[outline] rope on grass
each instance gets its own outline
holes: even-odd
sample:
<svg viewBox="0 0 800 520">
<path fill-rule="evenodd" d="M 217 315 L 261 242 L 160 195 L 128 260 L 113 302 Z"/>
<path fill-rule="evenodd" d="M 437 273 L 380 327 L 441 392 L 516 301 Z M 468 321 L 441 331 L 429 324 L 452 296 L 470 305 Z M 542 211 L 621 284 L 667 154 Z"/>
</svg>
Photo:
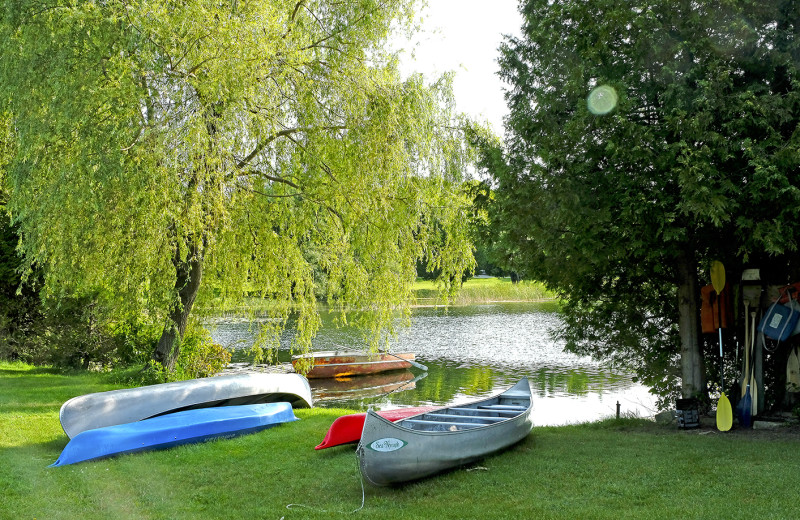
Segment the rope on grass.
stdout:
<svg viewBox="0 0 800 520">
<path fill-rule="evenodd" d="M 356 513 L 363 509 L 365 504 L 365 489 L 363 476 L 360 474 L 360 470 L 358 466 L 358 456 L 355 457 L 356 465 L 356 469 L 358 472 L 361 485 L 362 495 L 362 501 L 360 507 L 352 511 L 347 512 L 339 511 L 333 511 L 320 508 L 303 504 L 289 504 L 285 507 L 291 510 L 293 507 L 298 508 L 303 508 L 325 513 L 352 514 Z"/>
</svg>

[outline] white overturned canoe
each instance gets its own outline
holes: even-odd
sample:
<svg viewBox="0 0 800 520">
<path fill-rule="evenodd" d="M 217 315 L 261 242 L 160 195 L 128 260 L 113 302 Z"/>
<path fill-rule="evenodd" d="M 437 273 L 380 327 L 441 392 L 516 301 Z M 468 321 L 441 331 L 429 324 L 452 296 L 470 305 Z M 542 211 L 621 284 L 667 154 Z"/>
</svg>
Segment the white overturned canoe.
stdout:
<svg viewBox="0 0 800 520">
<path fill-rule="evenodd" d="M 477 460 L 489 454 L 503 449 L 519 441 L 528 435 L 532 428 L 531 412 L 532 404 L 530 387 L 526 377 L 510 389 L 494 397 L 468 404 L 455 406 L 405 418 L 394 423 L 383 418 L 371 410 L 367 414 L 357 452 L 361 473 L 367 481 L 374 485 L 381 486 L 418 479 Z"/>
<path fill-rule="evenodd" d="M 289 402 L 293 408 L 308 408 L 312 406 L 311 389 L 306 378 L 298 374 L 282 374 L 250 373 L 197 379 L 89 394 L 72 398 L 63 404 L 60 411 L 61 425 L 68 437 L 72 438 L 83 431 L 104 427 L 130 423 L 178 411 L 221 406 L 229 406 L 281 402 Z"/>
</svg>

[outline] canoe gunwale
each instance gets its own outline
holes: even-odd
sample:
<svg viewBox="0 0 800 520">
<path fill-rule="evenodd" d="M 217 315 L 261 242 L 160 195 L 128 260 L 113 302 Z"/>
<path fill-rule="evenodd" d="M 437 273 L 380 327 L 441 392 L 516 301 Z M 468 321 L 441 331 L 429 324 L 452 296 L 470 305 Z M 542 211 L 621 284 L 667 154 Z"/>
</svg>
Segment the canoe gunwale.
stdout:
<svg viewBox="0 0 800 520">
<path fill-rule="evenodd" d="M 370 375 L 402 370 L 410 368 L 414 359 L 414 355 L 409 353 L 408 358 L 403 358 L 384 356 L 378 359 L 357 359 L 350 357 L 332 357 L 325 361 L 315 358 L 305 358 L 308 360 L 312 360 L 313 364 L 305 376 L 310 379 L 328 379 L 340 377 L 346 377 Z M 291 363 L 297 371 L 297 365 L 300 359 L 294 358 Z M 329 362 L 335 358 L 336 362 Z"/>
<path fill-rule="evenodd" d="M 410 368 L 416 357 L 413 352 L 405 352 L 391 353 L 380 351 L 375 353 L 362 351 L 319 351 L 292 356 L 291 363 L 297 372 L 299 363 L 310 363 L 310 367 L 305 375 L 308 379 L 326 379 L 340 377 L 361 376 L 406 369 Z"/>
<path fill-rule="evenodd" d="M 386 358 L 391 359 L 415 359 L 415 354 L 411 352 L 406 352 L 390 353 L 381 351 L 374 353 L 359 351 L 317 351 L 304 354 L 299 354 L 291 356 L 293 361 L 303 359 L 319 359 L 321 360 L 333 358 L 348 358 L 363 359 L 367 360 L 372 359 L 382 359 Z"/>
<path fill-rule="evenodd" d="M 420 430 L 406 427 L 402 424 L 404 421 L 415 420 L 415 418 L 424 415 L 430 412 L 426 412 L 405 418 L 396 422 L 392 422 L 387 420 L 370 409 L 366 414 L 374 419 L 378 419 L 386 425 L 390 425 L 391 427 L 413 435 L 431 435 L 436 437 L 450 435 L 463 435 L 469 433 L 474 433 L 475 429 L 450 431 L 436 431 Z M 532 408 L 530 407 L 519 414 L 491 424 L 486 424 L 479 426 L 480 432 L 484 432 L 488 431 L 492 428 L 500 427 L 511 421 L 519 419 L 524 415 L 530 415 Z M 456 414 L 452 417 L 458 417 Z"/>
</svg>

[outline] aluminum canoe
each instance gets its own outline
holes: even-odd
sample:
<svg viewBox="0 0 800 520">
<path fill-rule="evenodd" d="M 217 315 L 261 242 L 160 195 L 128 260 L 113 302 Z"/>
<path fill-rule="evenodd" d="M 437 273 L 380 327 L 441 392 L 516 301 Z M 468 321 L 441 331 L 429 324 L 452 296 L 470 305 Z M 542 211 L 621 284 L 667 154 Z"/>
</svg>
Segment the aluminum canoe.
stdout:
<svg viewBox="0 0 800 520">
<path fill-rule="evenodd" d="M 51 467 L 104 458 L 124 454 L 164 449 L 180 445 L 195 443 L 221 438 L 228 438 L 257 432 L 283 423 L 297 420 L 288 402 L 195 409 L 172 413 L 136 422 L 83 431 L 71 439 L 55 463 Z"/>
<path fill-rule="evenodd" d="M 306 354 L 292 356 L 292 364 L 298 372 L 305 366 L 311 365 L 310 369 L 305 375 L 309 378 L 327 378 L 357 376 L 410 368 L 415 358 L 414 353 L 387 353 L 383 352 L 373 353 L 354 351 L 319 351 Z"/>
<path fill-rule="evenodd" d="M 531 432 L 533 426 L 531 415 L 532 404 L 530 387 L 527 378 L 523 378 L 514 386 L 497 396 L 467 404 L 449 407 L 392 422 L 381 417 L 373 411 L 368 410 L 357 452 L 361 473 L 367 481 L 376 486 L 382 486 L 414 480 L 429 476 L 445 470 L 466 464 L 503 449 L 521 440 Z"/>
<path fill-rule="evenodd" d="M 197 379 L 89 394 L 75 397 L 63 403 L 59 415 L 62 427 L 70 439 L 86 430 L 134 422 L 174 412 L 192 409 L 278 402 L 289 402 L 293 408 L 308 408 L 312 406 L 311 390 L 307 380 L 299 374 L 248 373 Z"/>
</svg>

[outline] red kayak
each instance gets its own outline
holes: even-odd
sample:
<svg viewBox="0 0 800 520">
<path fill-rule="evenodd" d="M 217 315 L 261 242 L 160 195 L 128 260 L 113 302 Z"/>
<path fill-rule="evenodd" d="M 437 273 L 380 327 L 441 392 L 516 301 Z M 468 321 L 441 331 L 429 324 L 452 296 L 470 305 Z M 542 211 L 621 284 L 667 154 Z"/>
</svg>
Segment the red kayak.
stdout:
<svg viewBox="0 0 800 520">
<path fill-rule="evenodd" d="M 344 444 L 356 442 L 360 439 L 366 417 L 366 413 L 359 413 L 349 415 L 341 416 L 334 421 L 321 443 L 314 448 L 319 450 Z M 428 412 L 438 409 L 440 407 L 424 406 L 382 411 L 377 411 L 378 415 L 390 421 L 394 422 L 411 416 Z"/>
</svg>

